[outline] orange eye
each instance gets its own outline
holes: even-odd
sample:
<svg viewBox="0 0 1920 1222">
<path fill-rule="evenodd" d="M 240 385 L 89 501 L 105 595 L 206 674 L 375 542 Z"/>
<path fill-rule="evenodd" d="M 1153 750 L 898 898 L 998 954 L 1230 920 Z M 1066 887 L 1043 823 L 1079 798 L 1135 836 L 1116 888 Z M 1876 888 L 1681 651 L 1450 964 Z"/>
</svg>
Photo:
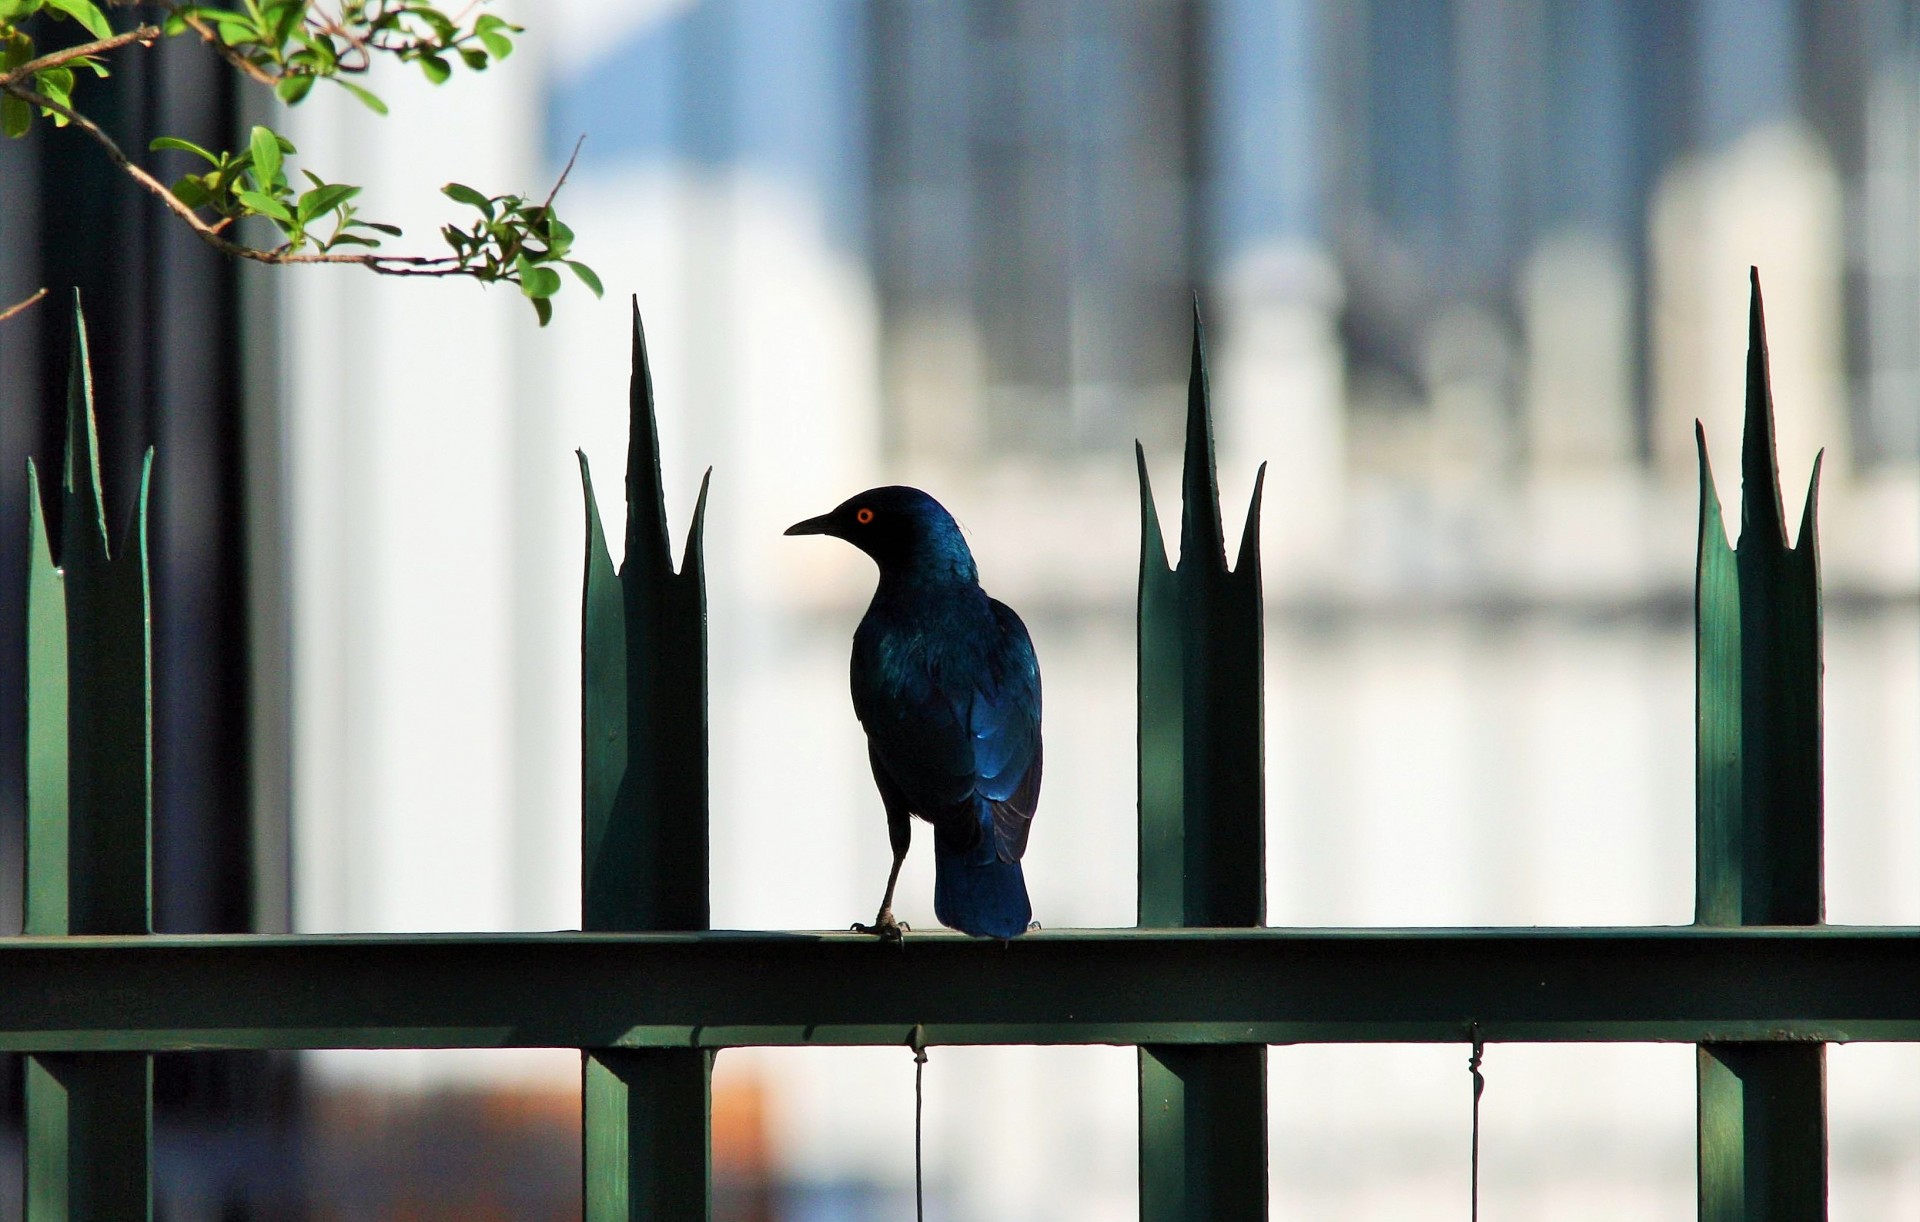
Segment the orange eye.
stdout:
<svg viewBox="0 0 1920 1222">
<path fill-rule="evenodd" d="M 856 511 L 855 517 L 857 522 L 863 525 L 872 523 L 874 517 L 874 513 L 870 508 L 862 507 Z"/>
</svg>

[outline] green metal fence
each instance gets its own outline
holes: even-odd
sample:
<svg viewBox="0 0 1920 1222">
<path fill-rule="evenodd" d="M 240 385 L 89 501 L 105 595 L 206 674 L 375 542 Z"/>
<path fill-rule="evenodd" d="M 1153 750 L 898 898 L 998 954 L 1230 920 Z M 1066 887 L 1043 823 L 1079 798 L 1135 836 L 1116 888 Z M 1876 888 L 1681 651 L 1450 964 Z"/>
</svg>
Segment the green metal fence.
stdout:
<svg viewBox="0 0 1920 1222">
<path fill-rule="evenodd" d="M 1682 928 L 1474 930 L 1289 930 L 1264 927 L 1261 599 L 1257 485 L 1234 568 L 1227 568 L 1198 325 L 1188 411 L 1180 564 L 1169 568 L 1141 462 L 1139 928 L 1034 932 L 1009 944 L 917 932 L 901 948 L 859 934 L 709 931 L 704 603 L 698 506 L 678 572 L 665 528 L 650 380 L 636 316 L 624 567 L 614 570 L 588 480 L 583 649 L 583 933 L 424 936 L 162 936 L 150 934 L 150 730 L 144 494 L 130 536 L 110 545 L 101 507 L 83 328 L 77 319 L 57 568 L 34 481 L 29 589 L 27 935 L 0 942 L 0 1049 L 27 1053 L 27 1219 L 148 1219 L 152 1209 L 151 1053 L 163 1050 L 551 1046 L 582 1048 L 586 1217 L 591 1221 L 709 1216 L 709 1075 L 719 1049 L 751 1045 L 1121 1044 L 1139 1047 L 1141 1218 L 1246 1220 L 1267 1216 L 1266 1046 L 1308 1042 L 1663 1041 L 1698 1044 L 1699 1217 L 1717 1222 L 1825 1217 L 1824 1042 L 1920 1039 L 1920 931 L 1823 926 L 1819 586 L 1812 491 L 1795 546 L 1789 546 L 1776 477 L 1758 280 L 1754 288 L 1739 547 L 1729 547 L 1702 444 L 1697 627 L 1697 917 Z"/>
</svg>

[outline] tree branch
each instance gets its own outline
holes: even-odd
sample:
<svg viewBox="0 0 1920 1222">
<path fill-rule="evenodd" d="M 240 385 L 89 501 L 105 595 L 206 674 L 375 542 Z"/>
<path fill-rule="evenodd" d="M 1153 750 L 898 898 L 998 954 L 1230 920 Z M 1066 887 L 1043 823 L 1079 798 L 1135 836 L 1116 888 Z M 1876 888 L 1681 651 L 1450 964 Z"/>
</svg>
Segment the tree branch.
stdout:
<svg viewBox="0 0 1920 1222">
<path fill-rule="evenodd" d="M 27 298 L 0 311 L 0 324 L 17 316 L 37 303 L 48 295 L 48 288 L 42 287 Z"/>
<path fill-rule="evenodd" d="M 542 222 L 551 217 L 552 203 L 573 169 L 585 138 L 584 133 L 578 137 L 568 160 L 541 206 Z M 504 248 L 501 255 L 502 265 L 513 263 L 524 244 L 524 235 L 516 234 L 513 241 Z"/>
<path fill-rule="evenodd" d="M 279 78 L 267 72 L 224 42 L 217 33 L 191 12 L 181 13 L 184 22 L 209 46 L 232 67 L 256 82 L 271 88 L 275 86 Z"/>
<path fill-rule="evenodd" d="M 134 43 L 149 47 L 162 36 L 162 30 L 157 26 L 146 25 L 121 34 L 49 53 L 20 65 L 9 72 L 0 73 L 0 88 L 29 78 L 42 71 L 60 66 L 84 57 L 109 52 Z"/>
<path fill-rule="evenodd" d="M 96 141 L 119 168 L 161 201 L 209 245 L 230 256 L 273 265 L 312 264 L 346 264 L 363 266 L 388 275 L 437 276 L 476 275 L 452 256 L 434 257 L 387 256 L 374 254 L 298 253 L 285 249 L 265 250 L 230 241 L 178 199 L 165 185 L 129 158 L 103 129 L 85 116 L 15 81 L 0 79 L 0 90 L 62 117 Z"/>
</svg>

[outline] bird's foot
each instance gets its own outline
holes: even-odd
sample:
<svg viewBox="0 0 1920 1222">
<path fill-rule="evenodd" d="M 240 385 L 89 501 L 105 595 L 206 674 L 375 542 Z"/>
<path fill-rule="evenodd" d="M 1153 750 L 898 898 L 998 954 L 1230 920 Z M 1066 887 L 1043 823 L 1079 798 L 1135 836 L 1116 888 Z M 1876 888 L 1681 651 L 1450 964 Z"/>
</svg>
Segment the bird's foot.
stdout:
<svg viewBox="0 0 1920 1222">
<path fill-rule="evenodd" d="M 1029 923 L 1026 931 L 1031 932 L 1041 930 L 1042 926 L 1039 921 L 1034 920 Z"/>
<path fill-rule="evenodd" d="M 902 941 L 905 933 L 910 932 L 910 926 L 905 923 L 897 921 L 889 909 L 883 909 L 877 914 L 875 922 L 872 926 L 856 922 L 851 927 L 851 931 L 880 936 L 883 941 Z"/>
</svg>

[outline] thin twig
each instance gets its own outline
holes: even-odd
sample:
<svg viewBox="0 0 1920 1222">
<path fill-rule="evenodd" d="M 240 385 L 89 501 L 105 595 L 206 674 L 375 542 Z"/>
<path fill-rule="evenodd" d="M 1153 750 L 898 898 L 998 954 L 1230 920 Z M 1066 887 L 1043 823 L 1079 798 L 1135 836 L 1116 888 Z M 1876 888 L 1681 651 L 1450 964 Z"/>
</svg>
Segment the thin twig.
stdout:
<svg viewBox="0 0 1920 1222">
<path fill-rule="evenodd" d="M 330 39 L 339 38 L 344 42 L 351 53 L 360 57 L 357 63 L 348 64 L 343 56 L 337 56 L 336 61 L 341 71 L 348 73 L 363 73 L 371 67 L 372 59 L 366 40 L 347 27 L 343 17 L 328 13 L 323 5 L 314 2 L 307 19 L 309 25 L 317 33 Z M 317 20 L 314 13 L 319 15 Z"/>
<path fill-rule="evenodd" d="M 39 72 L 54 68 L 84 57 L 106 53 L 134 43 L 150 46 L 161 37 L 163 32 L 159 27 L 146 25 L 121 34 L 49 53 L 20 65 L 10 71 L 0 74 L 0 87 L 30 78 Z"/>
<path fill-rule="evenodd" d="M 585 140 L 584 131 L 576 140 L 568 160 L 558 178 L 543 202 L 542 210 L 549 210 L 559 191 L 567 180 L 577 160 L 578 154 Z"/>
<path fill-rule="evenodd" d="M 573 169 L 585 137 L 583 132 L 577 139 L 568 161 L 541 206 L 541 217 L 543 221 L 550 217 L 552 203 Z M 504 247 L 500 259 L 502 266 L 510 265 L 514 262 L 524 244 L 524 234 L 515 233 L 511 242 Z"/>
<path fill-rule="evenodd" d="M 114 163 L 193 229 L 208 245 L 230 256 L 273 265 L 312 264 L 346 264 L 364 266 L 383 274 L 415 276 L 476 275 L 452 256 L 434 257 L 391 256 L 371 254 L 297 253 L 286 250 L 265 250 L 232 242 L 220 236 L 216 227 L 203 220 L 151 174 L 132 161 L 100 127 L 85 116 L 18 83 L 0 81 L 0 90 L 63 117 L 95 140 Z"/>
<path fill-rule="evenodd" d="M 25 299 L 0 311 L 0 323 L 3 323 L 19 315 L 48 295 L 48 288 L 42 287 Z"/>
<path fill-rule="evenodd" d="M 280 78 L 266 71 L 228 44 L 196 15 L 189 12 L 179 12 L 185 24 L 201 37 L 206 44 L 231 66 L 251 79 L 270 88 L 276 86 Z"/>
</svg>

